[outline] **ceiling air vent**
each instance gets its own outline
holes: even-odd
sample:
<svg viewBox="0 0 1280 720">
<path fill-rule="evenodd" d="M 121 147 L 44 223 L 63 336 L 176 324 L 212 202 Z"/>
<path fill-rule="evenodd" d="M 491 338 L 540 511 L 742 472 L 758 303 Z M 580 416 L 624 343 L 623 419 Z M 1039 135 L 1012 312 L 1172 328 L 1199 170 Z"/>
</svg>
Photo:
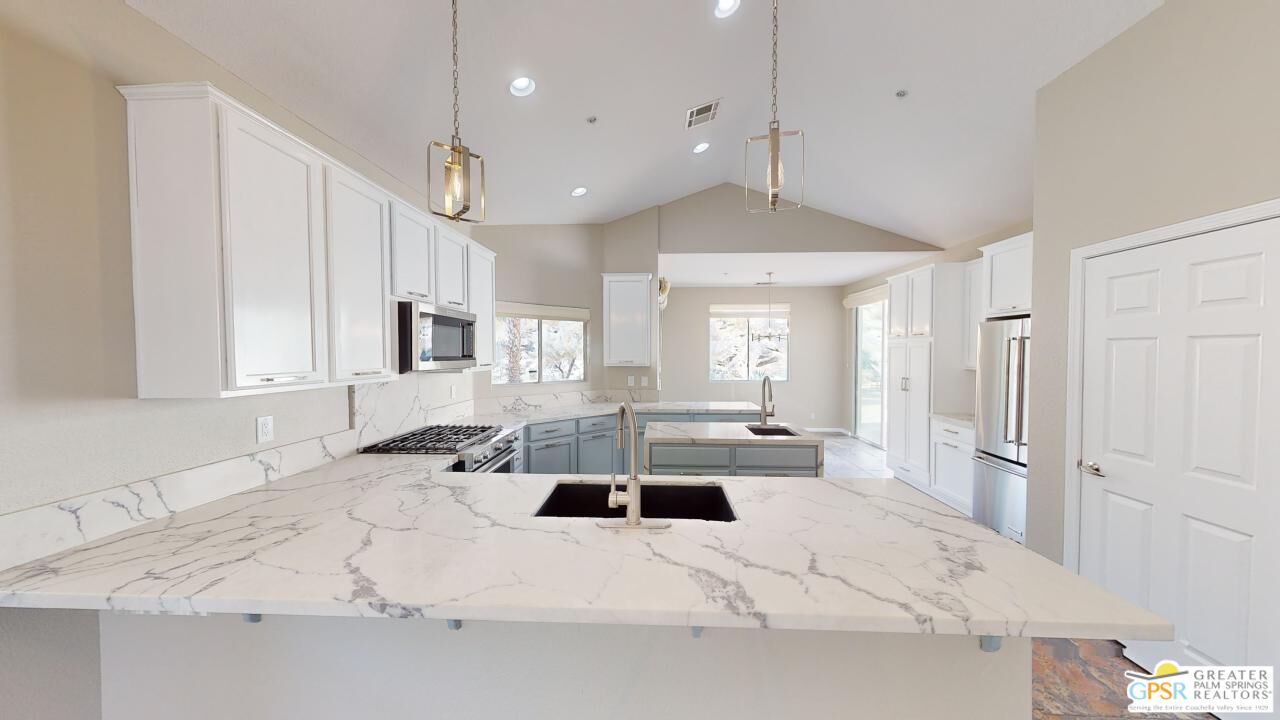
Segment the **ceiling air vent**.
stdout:
<svg viewBox="0 0 1280 720">
<path fill-rule="evenodd" d="M 691 129 L 708 123 L 715 118 L 719 105 L 720 99 L 714 100 L 689 109 L 686 113 L 686 128 Z"/>
</svg>

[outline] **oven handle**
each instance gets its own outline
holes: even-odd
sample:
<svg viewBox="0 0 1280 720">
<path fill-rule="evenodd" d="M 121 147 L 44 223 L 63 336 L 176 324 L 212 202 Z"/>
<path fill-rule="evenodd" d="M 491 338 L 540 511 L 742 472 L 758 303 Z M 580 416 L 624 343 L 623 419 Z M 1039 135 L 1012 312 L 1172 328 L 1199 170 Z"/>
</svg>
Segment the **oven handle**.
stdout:
<svg viewBox="0 0 1280 720">
<path fill-rule="evenodd" d="M 490 460 L 483 465 L 472 470 L 469 472 L 488 472 L 491 468 L 503 464 L 517 455 L 517 451 L 514 446 L 498 456 Z"/>
</svg>

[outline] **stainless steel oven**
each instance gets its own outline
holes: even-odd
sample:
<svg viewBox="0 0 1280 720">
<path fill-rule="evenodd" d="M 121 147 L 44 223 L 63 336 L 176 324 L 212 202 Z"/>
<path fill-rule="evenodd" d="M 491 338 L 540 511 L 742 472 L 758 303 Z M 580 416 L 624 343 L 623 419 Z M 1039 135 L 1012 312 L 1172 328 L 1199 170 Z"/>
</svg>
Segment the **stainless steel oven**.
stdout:
<svg viewBox="0 0 1280 720">
<path fill-rule="evenodd" d="M 398 301 L 397 314 L 399 371 L 403 373 L 414 372 L 457 370 L 476 366 L 475 315 L 451 308 L 416 302 Z"/>
</svg>

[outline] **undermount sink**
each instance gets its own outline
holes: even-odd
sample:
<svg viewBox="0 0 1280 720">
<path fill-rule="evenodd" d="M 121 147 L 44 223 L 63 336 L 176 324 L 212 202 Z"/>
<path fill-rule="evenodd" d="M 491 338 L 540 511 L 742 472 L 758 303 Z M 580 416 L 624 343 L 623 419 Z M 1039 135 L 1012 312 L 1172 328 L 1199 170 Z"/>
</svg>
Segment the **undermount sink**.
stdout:
<svg viewBox="0 0 1280 720">
<path fill-rule="evenodd" d="M 641 491 L 642 517 L 657 519 L 689 519 L 722 522 L 731 522 L 737 519 L 721 485 L 690 485 L 644 484 Z M 612 509 L 608 507 L 609 485 L 596 483 L 561 483 L 556 486 L 534 515 L 541 517 L 611 518 L 625 518 L 626 509 L 622 507 Z M 624 482 L 619 482 L 619 489 L 624 488 Z"/>
<path fill-rule="evenodd" d="M 785 436 L 796 437 L 801 434 L 788 427 L 776 425 L 769 425 L 749 424 L 745 427 L 752 433 L 758 436 Z"/>
</svg>

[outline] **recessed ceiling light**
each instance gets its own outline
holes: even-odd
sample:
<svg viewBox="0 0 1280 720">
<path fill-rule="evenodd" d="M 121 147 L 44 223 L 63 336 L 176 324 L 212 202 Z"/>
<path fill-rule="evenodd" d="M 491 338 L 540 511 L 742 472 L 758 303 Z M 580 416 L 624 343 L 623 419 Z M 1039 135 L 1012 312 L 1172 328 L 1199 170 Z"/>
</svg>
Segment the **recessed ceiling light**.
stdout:
<svg viewBox="0 0 1280 720">
<path fill-rule="evenodd" d="M 715 16 L 719 18 L 727 18 L 739 9 L 740 4 L 740 0 L 716 0 L 714 12 Z"/>
<path fill-rule="evenodd" d="M 693 153 L 697 154 L 701 154 L 709 148 L 709 143 L 705 142 L 700 142 L 693 147 Z"/>
<path fill-rule="evenodd" d="M 587 188 L 583 187 L 576 187 L 570 192 L 571 196 L 575 197 L 579 197 L 584 196 L 587 192 Z"/>
<path fill-rule="evenodd" d="M 534 92 L 536 85 L 535 81 L 531 78 L 527 77 L 520 77 L 513 80 L 508 87 L 512 95 L 519 97 L 527 96 Z"/>
</svg>

